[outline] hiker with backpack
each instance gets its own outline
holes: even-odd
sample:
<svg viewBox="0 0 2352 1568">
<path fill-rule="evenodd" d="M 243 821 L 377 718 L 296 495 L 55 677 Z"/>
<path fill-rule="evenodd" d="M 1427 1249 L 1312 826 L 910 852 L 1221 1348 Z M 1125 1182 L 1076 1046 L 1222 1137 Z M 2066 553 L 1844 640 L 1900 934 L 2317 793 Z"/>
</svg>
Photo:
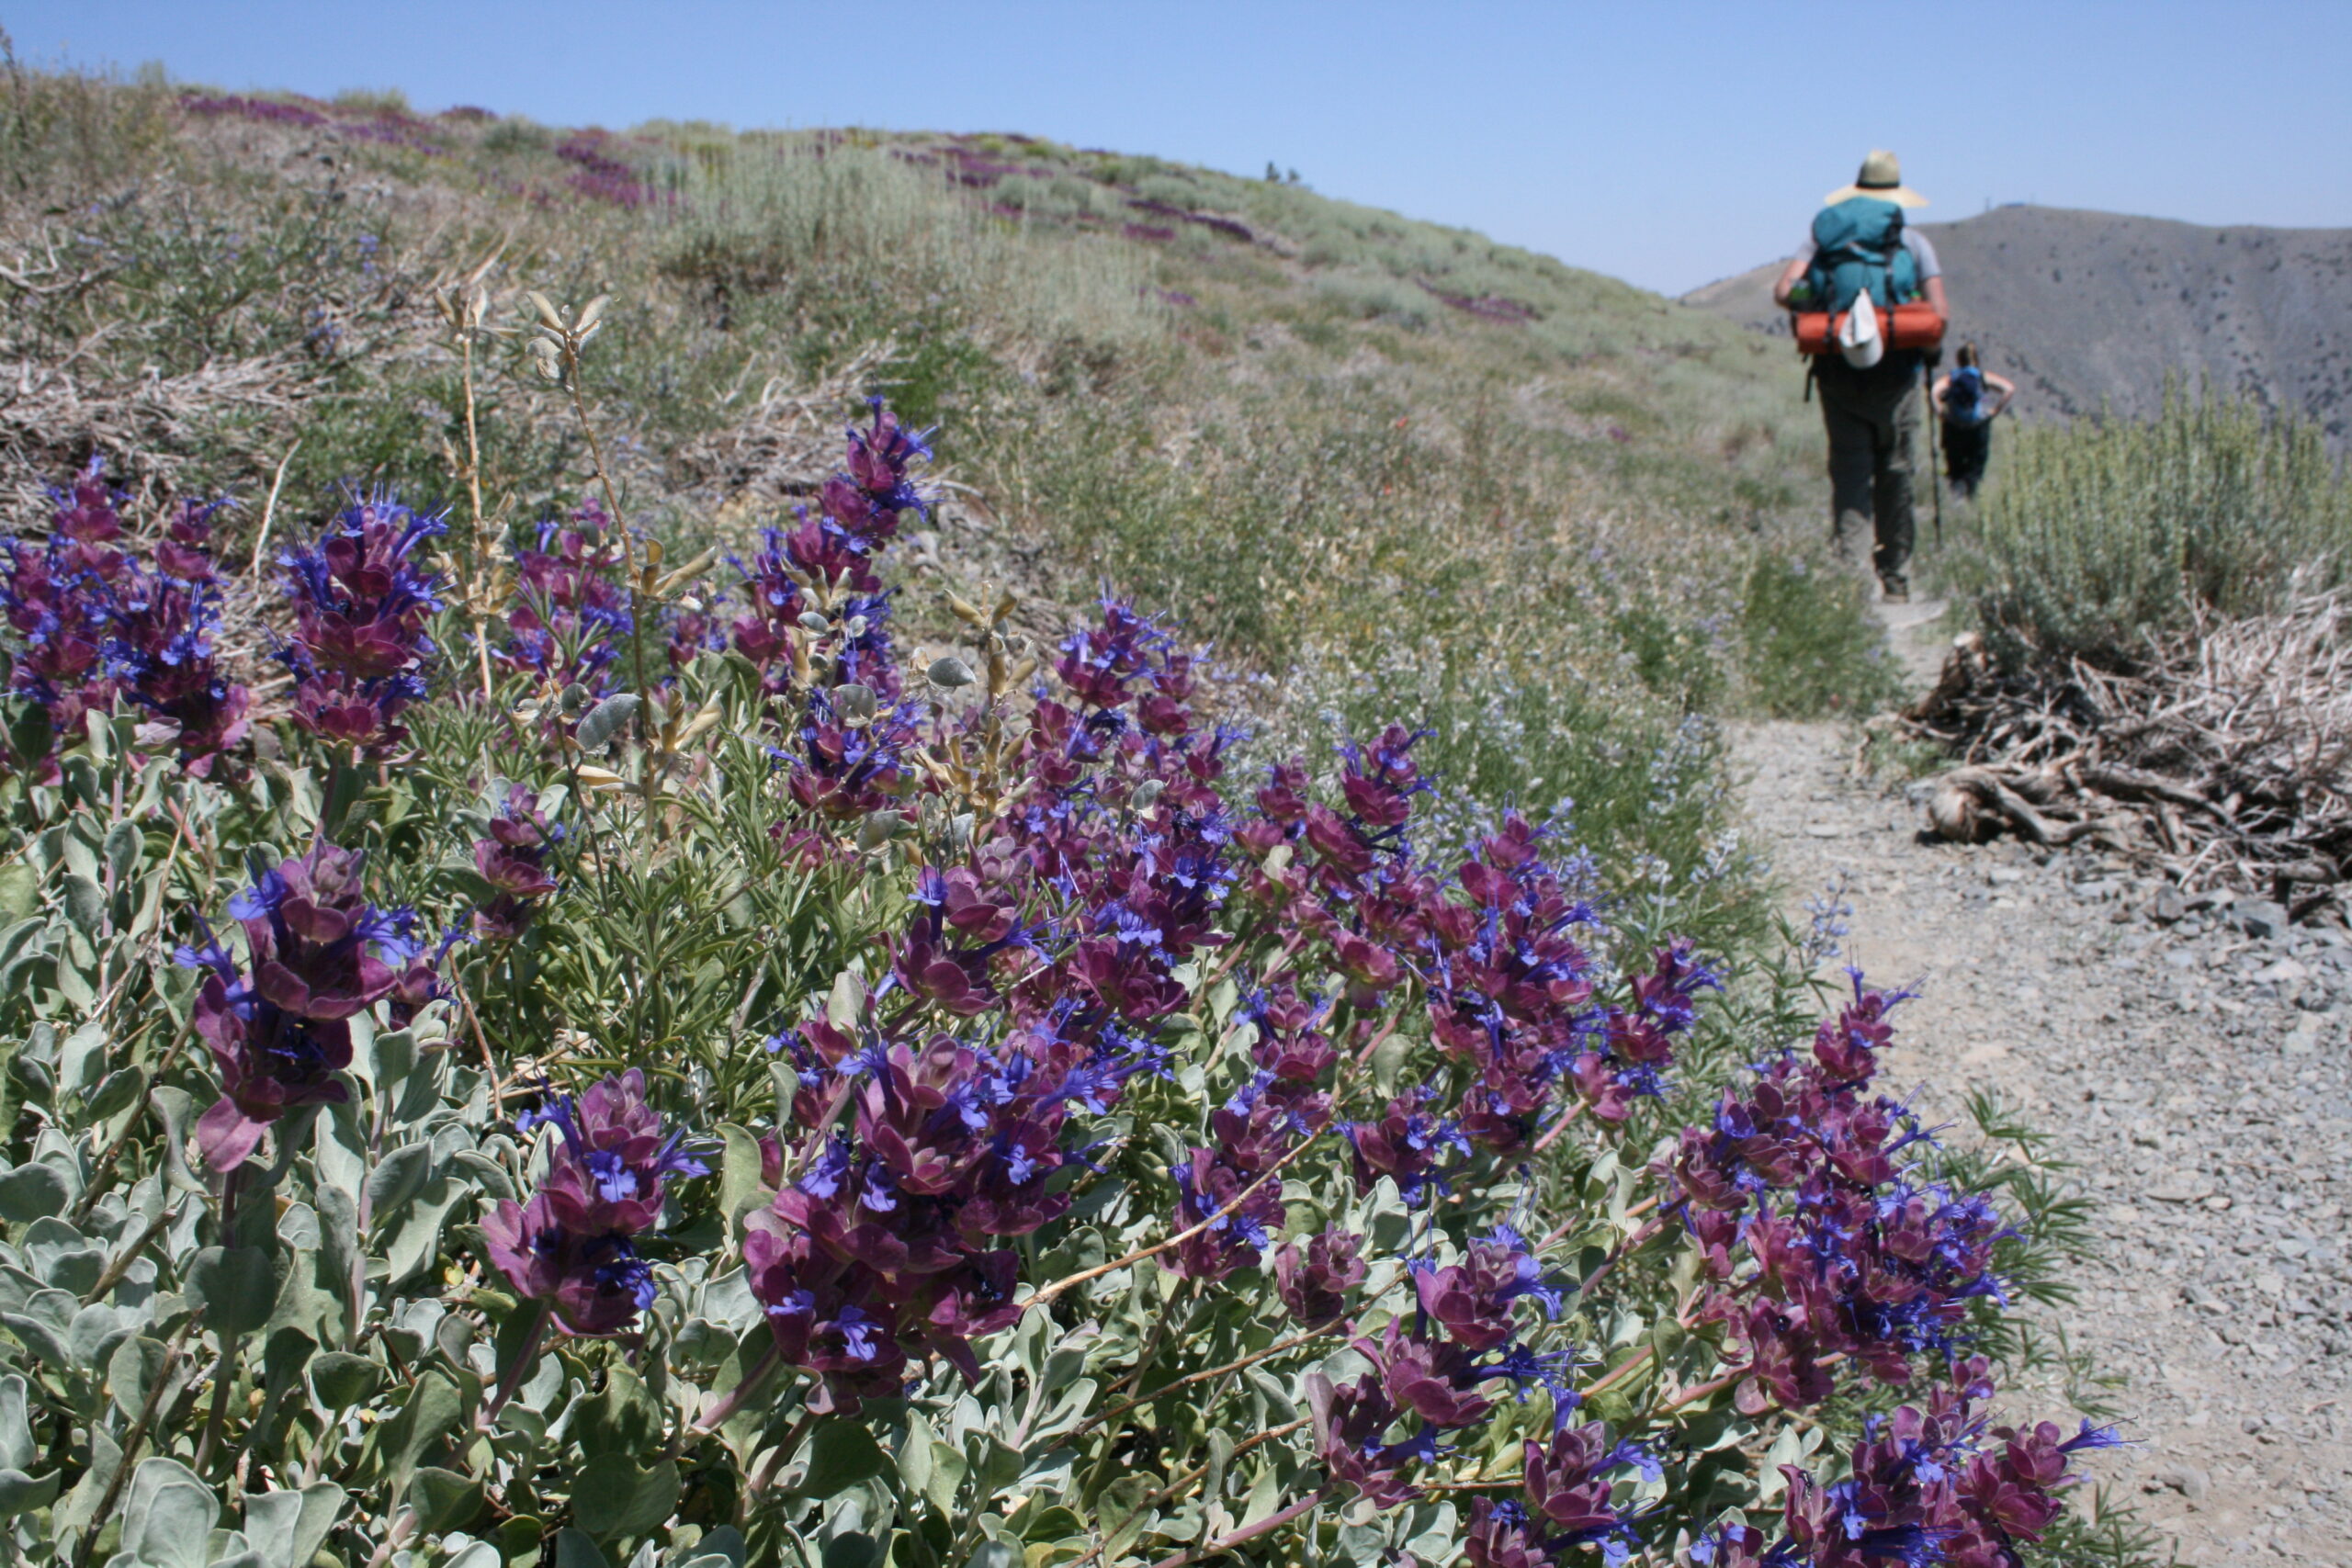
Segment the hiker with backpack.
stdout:
<svg viewBox="0 0 2352 1568">
<path fill-rule="evenodd" d="M 1946 476 L 1955 493 L 1973 500 L 1982 481 L 1989 458 L 1992 421 L 2006 410 L 2015 394 L 2015 384 L 2007 378 L 1983 370 L 1976 344 L 1969 342 L 1957 350 L 1955 371 L 1937 378 L 1930 389 L 1930 400 L 1940 423 L 1946 462 Z"/>
<path fill-rule="evenodd" d="M 1793 311 L 1799 350 L 1812 357 L 1811 385 L 1819 390 L 1829 451 L 1834 547 L 1857 566 L 1866 537 L 1885 602 L 1905 603 L 1914 541 L 1913 456 L 1924 354 L 1939 344 L 1950 311 L 1933 244 L 1905 223 L 1905 209 L 1927 205 L 1926 198 L 1902 184 L 1899 162 L 1892 152 L 1872 151 L 1853 184 L 1828 194 L 1807 239 L 1773 288 L 1774 303 Z"/>
</svg>

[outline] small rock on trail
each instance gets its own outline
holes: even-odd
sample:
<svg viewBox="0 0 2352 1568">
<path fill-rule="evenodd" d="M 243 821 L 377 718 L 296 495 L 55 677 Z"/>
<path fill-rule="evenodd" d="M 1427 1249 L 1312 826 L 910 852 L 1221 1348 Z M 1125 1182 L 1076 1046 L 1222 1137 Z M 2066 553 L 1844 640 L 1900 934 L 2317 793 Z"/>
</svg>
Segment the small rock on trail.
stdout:
<svg viewBox="0 0 2352 1568">
<path fill-rule="evenodd" d="M 2073 1270 L 2079 1299 L 2053 1314 L 2139 1447 L 2099 1456 L 2092 1468 L 2195 1564 L 2352 1563 L 2352 1276 L 2345 1209 L 2352 1201 L 2352 948 L 2337 935 L 2279 926 L 2226 901 L 2193 908 L 2123 867 L 2084 855 L 2038 862 L 2013 843 L 1972 848 L 1918 841 L 1924 818 L 1903 795 L 1846 776 L 1853 737 L 1834 725 L 1771 723 L 1733 728 L 1754 840 L 1773 860 L 1792 913 L 1842 874 L 1852 911 L 1844 955 L 1880 984 L 1918 984 L 1921 995 L 1900 1008 L 1887 1073 L 1928 1122 L 1966 1124 L 1970 1091 L 1996 1090 L 2076 1166 L 2070 1179 L 2095 1206 L 2096 1257 Z M 2020 1420 L 2064 1414 L 2065 1389 L 2052 1382 L 2014 1391 L 2003 1414 Z"/>
</svg>

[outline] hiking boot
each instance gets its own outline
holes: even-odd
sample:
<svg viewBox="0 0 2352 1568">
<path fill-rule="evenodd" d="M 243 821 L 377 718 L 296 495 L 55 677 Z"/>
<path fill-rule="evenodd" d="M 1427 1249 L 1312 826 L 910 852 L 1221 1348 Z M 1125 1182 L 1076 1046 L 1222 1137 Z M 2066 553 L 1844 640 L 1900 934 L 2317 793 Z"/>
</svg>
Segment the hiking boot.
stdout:
<svg viewBox="0 0 2352 1568">
<path fill-rule="evenodd" d="M 1906 578 L 1897 575 L 1882 576 L 1882 603 L 1893 604 L 1907 604 L 1910 598 Z"/>
</svg>

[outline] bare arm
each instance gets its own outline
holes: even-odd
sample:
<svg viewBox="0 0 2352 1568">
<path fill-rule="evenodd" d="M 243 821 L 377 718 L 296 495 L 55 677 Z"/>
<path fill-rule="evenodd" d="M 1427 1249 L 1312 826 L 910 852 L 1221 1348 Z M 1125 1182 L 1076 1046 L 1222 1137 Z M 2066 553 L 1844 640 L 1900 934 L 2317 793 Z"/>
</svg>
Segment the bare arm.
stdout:
<svg viewBox="0 0 2352 1568">
<path fill-rule="evenodd" d="M 1951 377 L 1948 373 L 1936 378 L 1931 384 L 1930 392 L 1931 406 L 1939 416 L 1946 412 L 1946 398 Z"/>
<path fill-rule="evenodd" d="M 2014 397 L 2016 389 L 2014 382 L 2004 377 L 1987 373 L 1984 378 L 1987 388 L 1995 394 L 1995 401 L 1988 417 L 1996 417 L 2005 410 Z"/>
<path fill-rule="evenodd" d="M 1775 305 L 1784 309 L 1790 308 L 1791 294 L 1796 285 L 1804 276 L 1806 270 L 1806 260 L 1801 256 L 1792 259 L 1773 287 L 1772 297 Z"/>
</svg>

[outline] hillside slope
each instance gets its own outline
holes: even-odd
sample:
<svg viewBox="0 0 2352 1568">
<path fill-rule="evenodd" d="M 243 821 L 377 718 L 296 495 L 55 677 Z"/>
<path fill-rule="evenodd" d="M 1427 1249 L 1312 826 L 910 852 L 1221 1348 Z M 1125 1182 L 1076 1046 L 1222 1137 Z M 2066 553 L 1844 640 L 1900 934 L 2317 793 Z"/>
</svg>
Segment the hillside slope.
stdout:
<svg viewBox="0 0 2352 1568">
<path fill-rule="evenodd" d="M 1784 670 L 1765 677 L 1747 648 L 1848 648 L 1847 630 L 1782 626 L 1790 615 L 1849 622 L 1838 592 L 1787 592 L 1744 641 L 1757 564 L 1814 547 L 1820 432 L 1772 345 L 1706 312 L 1488 239 L 1271 182 L 1016 135 L 739 131 L 696 123 L 563 130 L 474 108 L 423 116 L 391 95 L 256 97 L 53 77 L 0 115 L 0 494 L 29 526 L 61 474 L 102 455 L 138 493 L 279 494 L 298 520 L 351 482 L 436 500 L 456 494 L 459 369 L 433 289 L 482 267 L 495 325 L 528 332 L 527 288 L 573 301 L 611 297 L 589 378 L 633 512 L 680 545 L 742 549 L 820 480 L 843 412 L 873 392 L 937 436 L 959 502 L 1042 592 L 1069 600 L 1108 582 L 1172 614 L 1250 667 L 1278 672 L 1309 651 L 1351 664 L 1434 648 L 1493 669 L 1633 681 L 1676 707 L 1792 699 Z M 586 455 L 568 401 L 548 393 L 509 335 L 479 366 L 494 417 L 486 490 L 502 524 L 540 520 L 578 505 Z"/>
<path fill-rule="evenodd" d="M 1952 223 L 1925 223 L 1951 278 L 1957 337 L 1979 342 L 1991 366 L 2019 382 L 2021 416 L 2066 417 L 2107 408 L 2135 418 L 2155 412 L 2168 374 L 2250 395 L 2270 409 L 2301 411 L 2318 421 L 2339 450 L 2352 434 L 2352 229 L 2213 228 L 2158 219 L 2016 206 Z M 1750 328 L 1785 334 L 1785 318 L 1770 303 L 1778 261 L 1690 292 L 1683 302 Z"/>
</svg>

